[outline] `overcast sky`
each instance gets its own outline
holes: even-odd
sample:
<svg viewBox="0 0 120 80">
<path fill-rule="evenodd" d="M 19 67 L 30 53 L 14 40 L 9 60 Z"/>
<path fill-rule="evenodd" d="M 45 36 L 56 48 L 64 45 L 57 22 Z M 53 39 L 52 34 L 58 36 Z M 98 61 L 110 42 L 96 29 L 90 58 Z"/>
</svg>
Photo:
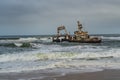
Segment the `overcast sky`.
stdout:
<svg viewBox="0 0 120 80">
<path fill-rule="evenodd" d="M 84 30 L 88 31 L 91 34 L 101 34 L 99 33 L 106 34 L 120 34 L 120 0 L 0 0 L 0 35 L 38 35 L 51 34 L 55 34 L 56 32 L 56 28 L 61 25 L 62 25 L 66 26 L 67 30 L 72 34 L 77 28 L 77 24 L 76 23 L 78 20 L 83 24 Z"/>
</svg>

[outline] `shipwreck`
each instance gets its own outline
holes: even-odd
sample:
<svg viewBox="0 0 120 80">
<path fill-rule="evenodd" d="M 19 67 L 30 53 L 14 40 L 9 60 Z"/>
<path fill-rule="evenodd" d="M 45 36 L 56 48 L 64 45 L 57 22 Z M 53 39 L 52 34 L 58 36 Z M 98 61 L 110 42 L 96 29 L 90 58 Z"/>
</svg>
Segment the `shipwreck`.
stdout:
<svg viewBox="0 0 120 80">
<path fill-rule="evenodd" d="M 102 39 L 98 37 L 94 37 L 89 35 L 88 32 L 82 30 L 83 26 L 82 25 L 79 21 L 77 21 L 78 29 L 79 30 L 75 31 L 73 35 L 70 35 L 67 31 L 65 27 L 66 26 L 59 26 L 57 29 L 57 34 L 56 35 L 52 37 L 52 41 L 55 42 L 61 42 L 65 41 L 69 42 L 73 42 L 86 43 L 101 43 Z M 65 34 L 61 34 L 60 31 L 63 30 L 64 30 Z"/>
</svg>

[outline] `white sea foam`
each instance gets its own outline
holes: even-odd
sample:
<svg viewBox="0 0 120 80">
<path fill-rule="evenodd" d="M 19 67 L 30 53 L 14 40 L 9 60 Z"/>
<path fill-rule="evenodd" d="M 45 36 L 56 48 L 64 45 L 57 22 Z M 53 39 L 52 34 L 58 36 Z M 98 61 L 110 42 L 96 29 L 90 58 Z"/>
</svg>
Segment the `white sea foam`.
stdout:
<svg viewBox="0 0 120 80">
<path fill-rule="evenodd" d="M 120 39 L 119 35 L 118 37 L 109 37 L 101 36 L 102 39 L 113 40 L 120 40 Z"/>
<path fill-rule="evenodd" d="M 115 48 L 108 50 L 110 49 L 106 50 L 104 50 L 104 48 L 106 49 L 106 46 L 101 47 L 99 46 L 95 48 L 94 47 L 96 46 L 81 46 L 77 45 L 79 46 L 62 47 L 59 45 L 49 45 L 37 44 L 33 44 L 31 45 L 38 48 L 38 50 L 34 51 L 30 51 L 18 53 L 12 54 L 4 54 L 0 55 L 0 62 L 11 61 L 20 60 L 24 61 L 35 60 L 41 59 L 39 60 L 55 60 L 59 59 L 57 60 L 62 59 L 98 59 L 105 58 L 120 57 L 120 50 L 119 48 L 117 49 L 118 48 L 114 49 Z"/>
<path fill-rule="evenodd" d="M 23 44 L 21 43 L 30 43 L 32 45 L 30 46 L 36 47 L 34 46 L 38 47 L 39 45 L 37 43 L 37 45 L 33 42 L 40 42 L 44 43 L 48 42 L 52 42 L 52 38 L 50 37 L 37 38 L 35 37 L 30 37 L 26 38 L 22 38 L 16 39 L 12 39 L 0 40 L 0 43 L 3 44 L 9 44 L 14 43 L 15 45 L 15 46 L 19 47 Z M 34 43 L 34 44 L 33 45 L 33 43 Z"/>
<path fill-rule="evenodd" d="M 116 57 L 114 58 L 120 57 L 120 49 L 111 49 L 111 50 L 100 52 L 83 52 L 79 53 L 65 52 L 50 53 L 38 53 L 36 56 L 39 58 L 37 59 L 48 60 L 54 59 L 52 60 L 61 59 L 99 59 L 103 58 L 101 59 L 106 58 L 112 58 Z"/>
<path fill-rule="evenodd" d="M 52 42 L 52 37 L 44 37 L 39 39 L 42 41 L 45 42 Z"/>
<path fill-rule="evenodd" d="M 120 69 L 120 63 L 118 62 L 113 62 L 109 60 L 104 61 L 94 60 L 88 60 L 90 61 L 86 60 L 58 60 L 60 61 L 56 61 L 50 62 L 48 60 L 46 64 L 46 61 L 37 61 L 37 63 L 32 61 L 28 63 L 28 61 L 26 64 L 22 63 L 23 64 L 17 63 L 13 64 L 11 62 L 9 66 L 11 67 L 7 69 L 8 68 L 4 67 L 6 69 L 2 69 L 0 72 L 0 73 L 3 72 L 19 72 L 24 71 L 39 70 L 44 69 L 53 70 L 53 72 L 55 68 L 55 71 L 61 72 L 61 71 L 65 73 L 68 72 L 78 72 L 83 70 L 83 72 L 85 71 L 87 72 L 92 71 L 96 71 L 106 69 Z M 44 63 L 44 65 L 40 65 L 42 64 Z"/>
<path fill-rule="evenodd" d="M 120 69 L 120 52 L 119 45 L 117 45 L 118 47 L 115 46 L 111 44 L 109 45 L 105 44 L 105 46 L 103 43 L 99 45 L 100 44 L 89 44 L 69 43 L 55 43 L 49 44 L 49 42 L 52 42 L 52 38 L 46 37 L 37 38 L 35 37 L 27 37 L 29 38 L 24 38 L 9 40 L 0 40 L 0 43 L 14 43 L 14 44 L 19 47 L 12 47 L 13 49 L 14 50 L 20 49 L 21 51 L 13 51 L 11 54 L 11 47 L 8 47 L 8 52 L 3 54 L 4 53 L 0 54 L 0 73 L 3 72 L 18 72 L 22 71 L 39 70 L 43 69 L 59 71 L 68 72 L 68 73 L 73 71 L 78 72 L 82 71 L 82 70 L 87 72 L 88 71 L 94 71 L 106 69 Z M 20 47 L 25 41 L 25 43 L 29 42 L 32 47 L 28 48 L 20 48 Z M 120 40 L 120 37 L 108 37 L 103 36 L 103 41 L 104 39 L 111 40 Z M 29 49 L 33 49 L 33 51 L 29 51 Z M 23 52 L 23 49 L 24 50 L 26 51 Z M 14 52 L 16 53 L 13 53 Z"/>
<path fill-rule="evenodd" d="M 33 52 L 21 52 L 23 53 L 10 54 L 4 54 L 0 55 L 0 62 L 5 62 L 18 61 L 16 60 L 21 61 L 26 61 L 35 60 L 36 58 L 33 54 L 35 53 Z M 37 52 L 37 51 L 36 50 L 36 52 Z"/>
<path fill-rule="evenodd" d="M 30 43 L 32 47 L 37 48 L 41 48 L 45 45 L 42 44 L 34 43 Z"/>
<path fill-rule="evenodd" d="M 118 48 L 114 48 L 108 49 L 107 46 L 100 46 L 84 45 L 66 46 L 56 45 L 58 44 L 49 45 L 33 43 L 31 44 L 39 48 L 35 51 L 30 51 L 18 53 L 12 54 L 4 54 L 0 55 L 0 68 L 1 68 L 0 72 L 12 72 L 27 71 L 32 70 L 49 69 L 58 69 L 62 68 L 72 70 L 90 70 L 90 69 L 94 70 L 107 69 L 116 68 L 118 69 L 120 65 L 119 61 L 120 55 L 120 49 Z"/>
<path fill-rule="evenodd" d="M 0 40 L 0 43 L 14 43 L 27 42 L 33 42 L 39 40 L 39 39 L 32 37 L 34 38 L 30 37 L 29 38 L 25 38 L 15 39 L 10 39 L 4 40 Z"/>
<path fill-rule="evenodd" d="M 13 43 L 18 47 L 22 46 L 22 43 Z"/>
<path fill-rule="evenodd" d="M 17 41 L 29 42 L 38 40 L 39 39 L 32 37 L 34 38 L 30 37 L 28 38 L 21 38 Z"/>
</svg>

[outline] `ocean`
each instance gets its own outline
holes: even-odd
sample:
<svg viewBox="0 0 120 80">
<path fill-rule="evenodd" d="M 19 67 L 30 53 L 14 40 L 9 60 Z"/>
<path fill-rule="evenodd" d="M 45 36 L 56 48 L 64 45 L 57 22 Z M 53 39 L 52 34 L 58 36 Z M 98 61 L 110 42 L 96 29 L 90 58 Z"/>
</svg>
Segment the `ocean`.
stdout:
<svg viewBox="0 0 120 80">
<path fill-rule="evenodd" d="M 52 39 L 50 35 L 24 36 L 0 36 L 0 73 L 20 72 L 24 72 L 38 70 L 44 70 L 56 72 L 62 72 L 66 73 L 75 72 L 86 72 L 97 71 L 107 69 L 120 69 L 120 35 L 118 34 L 104 34 L 100 35 L 96 35 L 102 38 L 102 42 L 100 43 L 76 43 L 62 42 L 60 43 L 52 42 Z"/>
</svg>

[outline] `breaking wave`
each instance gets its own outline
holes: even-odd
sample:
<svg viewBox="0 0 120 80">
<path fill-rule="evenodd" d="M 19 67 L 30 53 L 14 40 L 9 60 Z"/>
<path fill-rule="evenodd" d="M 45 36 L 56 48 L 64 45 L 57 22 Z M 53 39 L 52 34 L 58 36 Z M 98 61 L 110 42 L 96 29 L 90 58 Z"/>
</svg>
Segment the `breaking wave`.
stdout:
<svg viewBox="0 0 120 80">
<path fill-rule="evenodd" d="M 17 41 L 29 42 L 36 41 L 39 39 L 32 37 L 34 38 L 30 37 L 28 38 L 21 38 Z"/>
<path fill-rule="evenodd" d="M 13 72 L 20 71 L 33 70 L 50 69 L 48 68 L 54 69 L 58 68 L 56 69 L 65 68 L 70 69 L 69 71 L 73 69 L 86 69 L 97 69 L 106 68 L 106 62 L 107 64 L 107 69 L 110 68 L 119 68 L 118 65 L 119 60 L 117 61 L 118 58 L 120 58 L 120 49 L 118 48 L 112 48 L 110 49 L 106 46 L 102 46 L 86 45 L 82 45 L 64 46 L 55 44 L 51 44 L 49 45 L 37 43 L 33 43 L 35 47 L 39 47 L 33 51 L 27 51 L 19 52 L 11 54 L 1 54 L 0 57 L 0 66 L 1 70 L 0 72 Z M 24 44 L 15 43 L 14 45 L 20 46 Z"/>
<path fill-rule="evenodd" d="M 0 46 L 9 47 L 21 47 L 26 48 L 24 47 L 28 48 L 26 47 L 32 47 L 31 43 L 3 43 L 5 44 L 0 44 Z"/>
<path fill-rule="evenodd" d="M 57 60 L 62 59 L 82 59 L 91 60 L 89 59 L 93 60 L 91 59 L 96 59 L 111 58 L 120 57 L 120 52 L 119 54 L 120 50 L 120 49 L 111 49 L 111 50 L 100 52 L 83 52 L 79 53 L 67 52 L 63 52 L 49 53 L 40 53 L 36 54 L 36 57 L 41 60 L 54 60 L 59 59 Z"/>
<path fill-rule="evenodd" d="M 119 36 L 102 36 L 103 42 L 99 44 L 78 43 L 69 43 L 65 42 L 61 43 L 50 43 L 52 42 L 52 38 L 47 36 L 48 37 L 44 36 L 40 37 L 36 36 L 38 37 L 22 37 L 14 39 L 0 39 L 0 73 L 3 72 L 11 72 L 31 70 L 50 69 L 59 69 L 64 71 L 66 68 L 69 71 L 73 69 L 77 70 L 82 70 L 82 69 L 86 70 L 90 69 L 88 70 L 94 69 L 92 70 L 101 69 L 120 68 L 120 46 L 119 42 L 120 38 Z M 5 50 L 2 50 L 3 49 Z"/>
<path fill-rule="evenodd" d="M 52 37 L 43 37 L 45 38 L 40 38 L 41 41 L 46 42 L 52 42 Z"/>
<path fill-rule="evenodd" d="M 10 38 L 6 39 L 2 39 L 1 38 L 0 43 L 16 43 L 25 42 L 23 43 L 28 42 L 52 42 L 52 38 L 50 37 L 45 37 L 41 38 L 37 37 L 39 38 L 35 37 L 30 37 L 26 38 L 18 38 L 16 39 L 12 38 L 14 39 Z"/>
<path fill-rule="evenodd" d="M 102 39 L 109 40 L 120 40 L 120 39 L 119 35 L 118 37 L 109 37 L 101 36 Z"/>
<path fill-rule="evenodd" d="M 97 59 L 112 58 L 119 58 L 120 56 L 120 52 L 119 54 L 120 50 L 120 49 L 111 49 L 111 50 L 100 52 L 82 52 L 78 53 L 68 52 L 50 52 L 46 51 L 46 52 L 44 51 L 42 52 L 38 50 L 39 51 L 33 51 L 20 53 L 14 54 L 4 54 L 0 55 L 0 59 L 1 63 L 3 61 L 9 61 L 24 60 L 33 60 L 31 59 L 36 60 L 53 60 L 68 59 L 72 59 L 70 60 L 74 59 L 72 60 L 77 59 L 83 60 L 82 59 L 88 60 Z"/>
</svg>

